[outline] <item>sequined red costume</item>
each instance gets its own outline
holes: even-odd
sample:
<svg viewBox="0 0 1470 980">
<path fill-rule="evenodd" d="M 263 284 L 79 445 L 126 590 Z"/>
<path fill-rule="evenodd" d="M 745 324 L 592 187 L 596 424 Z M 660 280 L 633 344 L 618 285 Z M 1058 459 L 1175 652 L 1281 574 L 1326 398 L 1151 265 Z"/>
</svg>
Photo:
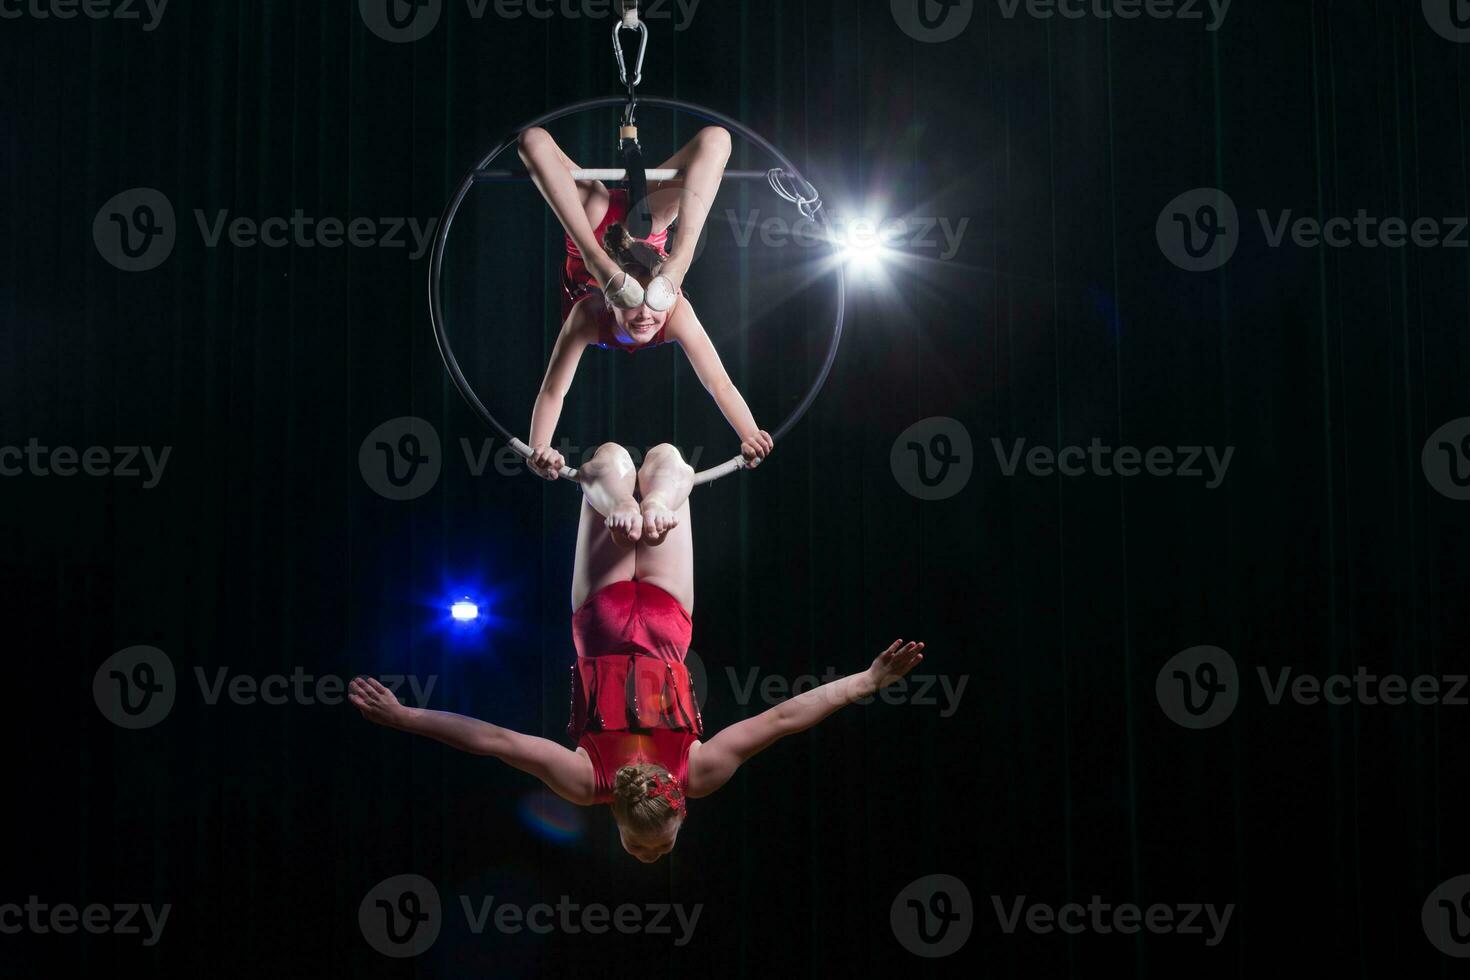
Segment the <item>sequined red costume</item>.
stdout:
<svg viewBox="0 0 1470 980">
<path fill-rule="evenodd" d="M 607 586 L 592 595 L 573 615 L 572 626 L 578 661 L 572 669 L 571 735 L 590 757 L 596 773 L 596 802 L 610 802 L 615 771 L 629 762 L 648 761 L 664 766 L 683 786 L 686 782 L 689 749 L 702 733 L 702 721 L 685 661 L 692 632 L 692 617 L 672 595 L 644 581 L 623 581 Z"/>
</svg>

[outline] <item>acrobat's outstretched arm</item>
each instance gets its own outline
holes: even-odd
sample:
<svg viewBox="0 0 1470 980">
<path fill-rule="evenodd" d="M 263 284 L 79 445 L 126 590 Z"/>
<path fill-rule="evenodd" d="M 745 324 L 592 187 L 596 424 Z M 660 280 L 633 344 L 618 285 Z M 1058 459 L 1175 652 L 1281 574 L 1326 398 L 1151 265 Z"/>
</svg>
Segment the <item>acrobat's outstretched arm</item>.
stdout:
<svg viewBox="0 0 1470 980">
<path fill-rule="evenodd" d="M 559 796 L 575 804 L 591 805 L 595 791 L 595 774 L 588 758 L 547 739 L 525 735 L 472 718 L 452 713 L 405 706 L 383 685 L 373 678 L 359 677 L 350 682 L 348 698 L 367 720 L 386 727 L 432 738 L 461 751 L 497 758 L 513 767 L 536 777 Z"/>
<path fill-rule="evenodd" d="M 529 464 L 535 473 L 554 482 L 565 462 L 561 454 L 550 447 L 562 411 L 564 398 L 571 385 L 583 352 L 589 341 L 588 317 L 582 307 L 578 306 L 571 312 L 560 331 L 549 361 L 547 370 L 533 407 L 529 441 L 532 452 Z"/>
<path fill-rule="evenodd" d="M 867 697 L 902 678 L 923 660 L 921 641 L 904 644 L 901 639 L 895 641 L 864 671 L 835 680 L 783 702 L 754 717 L 726 728 L 690 754 L 688 792 L 693 797 L 707 796 L 725 784 L 742 764 L 783 737 L 810 728 L 844 706 Z"/>
<path fill-rule="evenodd" d="M 668 327 L 669 336 L 680 344 L 700 380 L 740 439 L 742 452 L 748 468 L 754 468 L 773 451 L 773 441 L 769 433 L 759 428 L 745 400 L 729 376 L 709 336 L 688 302 L 680 302 L 671 316 Z"/>
</svg>

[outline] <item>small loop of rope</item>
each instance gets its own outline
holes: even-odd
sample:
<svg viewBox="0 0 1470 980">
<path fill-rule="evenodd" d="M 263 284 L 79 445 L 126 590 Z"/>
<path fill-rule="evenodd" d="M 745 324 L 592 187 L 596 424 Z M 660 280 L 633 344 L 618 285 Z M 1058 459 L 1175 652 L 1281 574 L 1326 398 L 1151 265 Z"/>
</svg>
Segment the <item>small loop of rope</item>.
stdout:
<svg viewBox="0 0 1470 980">
<path fill-rule="evenodd" d="M 819 193 L 811 183 L 798 175 L 790 173 L 780 168 L 772 168 L 767 174 L 768 181 L 773 190 L 783 199 L 796 205 L 801 213 L 809 219 L 814 220 L 822 205 Z"/>
</svg>

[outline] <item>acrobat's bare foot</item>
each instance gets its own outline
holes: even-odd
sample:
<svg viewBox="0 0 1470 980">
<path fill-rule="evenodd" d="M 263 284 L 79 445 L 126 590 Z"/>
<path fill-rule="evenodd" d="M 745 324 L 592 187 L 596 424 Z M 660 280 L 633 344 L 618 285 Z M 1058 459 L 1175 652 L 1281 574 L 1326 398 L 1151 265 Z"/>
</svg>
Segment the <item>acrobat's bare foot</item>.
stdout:
<svg viewBox="0 0 1470 980">
<path fill-rule="evenodd" d="M 661 544 L 665 539 L 667 532 L 678 526 L 679 520 L 677 514 L 661 501 L 658 497 L 645 495 L 641 505 L 643 528 L 643 543 L 653 546 Z"/>
<path fill-rule="evenodd" d="M 606 519 L 606 524 L 615 542 L 622 547 L 631 548 L 643 537 L 644 518 L 638 502 L 630 495 L 616 502 Z"/>
</svg>

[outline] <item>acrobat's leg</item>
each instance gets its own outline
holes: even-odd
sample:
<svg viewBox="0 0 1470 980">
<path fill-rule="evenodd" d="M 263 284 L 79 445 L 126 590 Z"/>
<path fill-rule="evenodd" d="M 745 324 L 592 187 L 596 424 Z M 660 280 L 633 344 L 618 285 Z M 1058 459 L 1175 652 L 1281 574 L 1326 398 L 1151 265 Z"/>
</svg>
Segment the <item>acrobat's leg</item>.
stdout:
<svg viewBox="0 0 1470 980">
<path fill-rule="evenodd" d="M 697 244 L 719 190 L 731 152 L 731 136 L 723 127 L 706 127 L 672 157 L 661 165 L 661 169 L 677 169 L 683 172 L 678 180 L 660 183 L 650 190 L 650 203 L 653 210 L 655 231 L 667 228 L 677 217 L 679 228 L 669 258 L 654 274 L 667 276 L 676 290 L 681 287 L 692 262 Z"/>
<path fill-rule="evenodd" d="M 633 497 L 636 475 L 631 457 L 623 447 L 609 443 L 600 447 L 591 459 L 578 468 L 578 480 L 585 492 L 581 510 L 572 584 L 572 609 L 579 608 L 589 595 L 614 582 L 633 580 L 636 570 L 636 555 L 632 546 L 641 535 L 642 520 L 637 501 Z"/>
<path fill-rule="evenodd" d="M 636 485 L 636 468 L 628 451 L 616 443 L 606 443 L 598 448 L 591 459 L 578 468 L 578 481 L 582 487 L 586 502 L 605 519 L 605 525 L 619 543 L 628 548 L 642 536 L 643 520 L 639 506 L 634 496 Z"/>
<path fill-rule="evenodd" d="M 694 606 L 693 565 L 693 545 L 689 498 L 694 472 L 672 446 L 661 445 L 650 451 L 639 476 L 643 496 L 644 534 L 636 549 L 636 578 L 653 584 L 673 595 L 692 615 Z M 662 529 L 654 540 L 653 526 Z"/>
<path fill-rule="evenodd" d="M 688 497 L 693 485 L 694 471 L 683 459 L 677 448 L 669 444 L 660 444 L 649 451 L 642 467 L 637 473 L 643 520 L 643 544 L 654 546 L 663 543 L 665 533 L 679 525 L 678 512 Z"/>
<path fill-rule="evenodd" d="M 587 182 L 580 185 L 571 176 L 577 166 L 560 148 L 546 130 L 534 126 L 520 134 L 519 153 L 539 190 L 580 252 L 583 262 L 596 277 L 599 284 L 604 285 L 620 271 L 617 265 L 605 252 L 595 236 L 595 228 L 607 211 L 608 191 L 601 182 Z"/>
</svg>

